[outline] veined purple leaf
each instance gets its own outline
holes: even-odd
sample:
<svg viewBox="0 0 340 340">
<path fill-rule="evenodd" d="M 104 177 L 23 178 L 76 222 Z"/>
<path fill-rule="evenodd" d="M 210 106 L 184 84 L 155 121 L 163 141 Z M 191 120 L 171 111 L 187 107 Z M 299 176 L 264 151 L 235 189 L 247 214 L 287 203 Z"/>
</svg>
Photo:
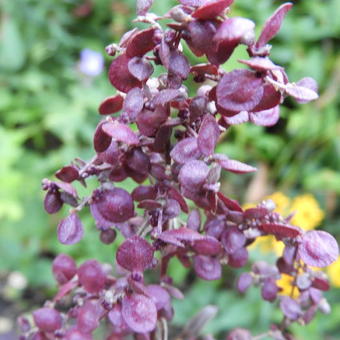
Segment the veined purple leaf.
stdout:
<svg viewBox="0 0 340 340">
<path fill-rule="evenodd" d="M 128 327 L 125 321 L 122 316 L 122 309 L 121 305 L 117 303 L 118 304 L 115 304 L 108 314 L 108 319 L 111 323 L 113 325 L 114 329 L 117 333 L 123 333 L 127 331 L 128 329 Z"/>
<path fill-rule="evenodd" d="M 79 282 L 87 292 L 92 293 L 97 293 L 101 291 L 105 286 L 106 278 L 106 274 L 101 264 L 96 260 L 87 260 L 79 267 L 77 272 L 78 274 Z"/>
<path fill-rule="evenodd" d="M 181 164 L 183 164 L 188 161 L 190 160 L 197 159 L 201 156 L 201 152 L 198 148 L 197 138 L 193 137 L 189 137 L 182 140 L 176 144 L 170 153 L 171 158 L 175 160 L 177 162 Z"/>
<path fill-rule="evenodd" d="M 141 89 L 137 87 L 132 89 L 127 93 L 127 94 L 124 101 L 123 108 L 123 112 L 127 113 L 132 123 L 135 121 L 138 113 L 143 110 L 144 102 L 143 93 Z"/>
<path fill-rule="evenodd" d="M 266 45 L 268 41 L 269 41 L 277 34 L 280 29 L 281 25 L 286 14 L 289 11 L 293 4 L 288 2 L 281 5 L 265 23 L 264 28 L 263 28 L 259 38 L 258 39 L 255 46 L 256 48 L 260 48 Z"/>
<path fill-rule="evenodd" d="M 106 227 L 106 222 L 117 223 L 125 222 L 134 215 L 134 207 L 132 198 L 130 194 L 125 190 L 121 188 L 115 188 L 111 189 L 103 190 L 97 189 L 93 194 L 93 201 L 90 206 L 94 218 L 98 221 L 99 225 L 105 224 Z"/>
<path fill-rule="evenodd" d="M 82 223 L 81 222 L 77 214 L 72 212 L 69 216 L 62 220 L 61 221 L 58 226 L 57 232 L 58 236 L 58 240 L 63 244 L 69 245 L 74 244 L 80 241 L 83 237 L 84 232 Z"/>
<path fill-rule="evenodd" d="M 164 89 L 157 93 L 153 99 L 152 103 L 157 106 L 158 105 L 164 105 L 172 101 L 177 101 L 185 99 L 185 97 L 184 93 L 177 89 Z"/>
<path fill-rule="evenodd" d="M 267 71 L 275 69 L 282 69 L 282 67 L 274 64 L 269 58 L 265 57 L 254 57 L 248 60 L 243 60 L 239 59 L 238 61 L 243 64 L 244 64 L 257 71 Z"/>
<path fill-rule="evenodd" d="M 190 70 L 190 66 L 188 61 L 186 57 L 183 53 L 177 50 L 173 50 L 170 54 L 169 65 L 169 72 L 170 72 L 178 76 L 182 79 L 186 79 L 188 77 Z"/>
<path fill-rule="evenodd" d="M 309 88 L 297 85 L 298 84 L 288 83 L 285 87 L 285 92 L 289 95 L 295 98 L 300 101 L 307 102 L 314 100 L 318 98 L 318 94 L 313 90 Z"/>
<path fill-rule="evenodd" d="M 106 122 L 107 121 L 103 120 L 97 126 L 95 131 L 93 140 L 94 148 L 97 153 L 103 152 L 110 146 L 112 139 L 112 138 L 105 133 L 104 132 L 102 129 L 102 127 Z"/>
<path fill-rule="evenodd" d="M 253 282 L 253 278 L 251 274 L 247 273 L 242 273 L 239 278 L 237 282 L 237 290 L 241 293 L 245 293 L 247 289 L 251 286 Z"/>
<path fill-rule="evenodd" d="M 133 237 L 126 239 L 119 247 L 116 254 L 116 259 L 118 264 L 124 268 L 132 272 L 133 271 L 142 272 L 148 268 L 151 264 L 153 259 L 154 250 L 152 246 L 146 241 L 142 238 L 138 236 L 133 236 Z"/>
<path fill-rule="evenodd" d="M 306 88 L 307 88 L 315 92 L 316 94 L 318 91 L 318 85 L 316 81 L 313 78 L 309 77 L 304 77 L 295 84 L 297 85 Z M 297 102 L 301 104 L 307 103 L 309 101 L 307 100 L 296 99 Z"/>
<path fill-rule="evenodd" d="M 199 211 L 200 210 L 195 209 L 191 211 L 190 212 L 188 216 L 187 223 L 187 227 L 192 230 L 197 231 L 200 229 L 201 223 L 201 217 Z"/>
<path fill-rule="evenodd" d="M 192 13 L 192 17 L 193 17 L 197 19 L 204 20 L 213 19 L 223 12 L 226 8 L 232 4 L 234 0 L 208 0 L 201 6 Z"/>
<path fill-rule="evenodd" d="M 124 124 L 117 121 L 112 121 L 114 122 L 108 122 L 104 124 L 103 124 L 102 128 L 105 133 L 116 141 L 122 142 L 128 145 L 136 145 L 140 142 L 137 136 L 130 127 Z"/>
<path fill-rule="evenodd" d="M 78 281 L 77 280 L 75 281 L 71 280 L 66 283 L 60 286 L 58 292 L 55 296 L 53 300 L 55 302 L 57 302 L 67 295 L 78 285 Z"/>
<path fill-rule="evenodd" d="M 133 57 L 128 63 L 128 68 L 131 74 L 140 81 L 143 82 L 147 80 L 152 74 L 154 70 L 154 69 L 151 63 L 146 60 L 142 58 L 137 57 Z"/>
<path fill-rule="evenodd" d="M 257 125 L 262 126 L 271 126 L 275 125 L 278 121 L 280 117 L 280 112 L 279 105 L 278 105 L 273 108 L 266 110 L 255 112 L 251 112 L 249 113 L 250 121 Z"/>
<path fill-rule="evenodd" d="M 245 35 L 249 34 L 253 34 L 255 26 L 254 22 L 248 19 L 240 17 L 232 17 L 234 18 L 229 18 L 224 21 L 219 27 L 215 35 L 214 36 L 213 40 L 218 43 L 227 43 L 233 45 L 237 45 Z"/>
<path fill-rule="evenodd" d="M 290 320 L 297 320 L 303 313 L 300 306 L 297 301 L 287 296 L 282 296 L 281 299 L 280 304 L 280 308 L 285 316 L 286 317 Z"/>
<path fill-rule="evenodd" d="M 195 242 L 195 241 L 204 239 L 204 236 L 199 233 L 198 232 L 191 229 L 185 227 L 181 227 L 181 228 L 163 231 L 158 237 L 158 239 L 162 240 L 163 242 L 172 244 L 180 247 L 184 247 L 184 244 L 181 242 L 191 242 L 189 243 Z"/>
<path fill-rule="evenodd" d="M 193 245 L 192 246 L 193 250 L 199 255 L 214 256 L 218 255 L 221 251 L 222 248 L 220 242 L 215 238 L 211 236 L 204 236 L 204 238 L 194 241 Z"/>
<path fill-rule="evenodd" d="M 215 160 L 223 169 L 234 173 L 241 174 L 257 171 L 257 169 L 256 168 L 236 160 L 232 160 L 225 156 L 226 157 L 221 157 L 215 158 Z"/>
<path fill-rule="evenodd" d="M 275 235 L 281 237 L 286 237 L 295 238 L 300 235 L 301 235 L 301 230 L 297 227 L 291 225 L 287 225 L 278 223 L 265 223 L 261 224 L 260 229 L 266 233 Z"/>
<path fill-rule="evenodd" d="M 224 203 L 227 208 L 233 211 L 241 212 L 242 214 L 243 210 L 239 203 L 235 200 L 229 198 L 224 195 L 223 193 L 219 192 L 217 194 L 220 200 Z"/>
<path fill-rule="evenodd" d="M 109 79 L 112 85 L 117 89 L 122 92 L 126 93 L 130 90 L 135 87 L 141 87 L 142 83 L 129 72 L 128 64 L 131 59 L 125 55 L 127 54 L 122 54 L 112 61 L 109 71 Z"/>
<path fill-rule="evenodd" d="M 250 208 L 245 210 L 244 213 L 244 218 L 247 219 L 260 219 L 265 217 L 268 214 L 269 210 L 263 207 L 256 207 L 254 208 Z"/>
<path fill-rule="evenodd" d="M 196 7 L 203 5 L 206 0 L 179 0 L 179 1 L 182 5 Z"/>
<path fill-rule="evenodd" d="M 183 197 L 175 188 L 171 187 L 168 191 L 168 194 L 169 198 L 175 199 L 179 204 L 183 212 L 188 213 L 189 211 L 188 205 Z"/>
<path fill-rule="evenodd" d="M 225 74 L 217 85 L 216 94 L 218 107 L 219 106 L 224 110 L 237 112 L 244 111 L 250 111 L 261 101 L 263 94 L 263 83 L 262 79 L 257 77 L 255 73 L 249 70 L 240 70 L 235 70 Z"/>
<path fill-rule="evenodd" d="M 330 234 L 324 231 L 317 230 L 313 230 L 305 233 L 302 238 L 302 242 L 300 243 L 298 252 L 302 260 L 308 265 L 316 267 L 325 267 L 329 265 L 337 259 L 339 255 L 339 248 L 337 242 L 334 237 Z"/>
<path fill-rule="evenodd" d="M 137 14 L 138 16 L 142 16 L 146 14 L 151 7 L 153 3 L 153 0 L 137 0 L 137 6 L 136 11 L 137 9 Z"/>
<path fill-rule="evenodd" d="M 247 263 L 249 255 L 247 249 L 244 247 L 240 247 L 242 248 L 239 248 L 232 253 L 229 254 L 228 263 L 228 265 L 234 268 L 239 268 L 243 267 Z"/>
<path fill-rule="evenodd" d="M 149 137 L 154 136 L 159 128 L 163 122 L 165 122 L 168 117 L 168 112 L 165 108 L 161 107 L 157 107 L 154 111 L 147 110 L 145 109 L 140 112 L 137 116 L 137 120 L 136 121 L 138 128 L 142 134 Z"/>
<path fill-rule="evenodd" d="M 151 284 L 153 285 L 149 285 L 146 287 L 150 297 L 152 298 L 156 306 L 157 310 L 161 310 L 161 309 L 169 307 L 171 302 L 170 301 L 170 296 L 167 290 L 159 285 Z"/>
<path fill-rule="evenodd" d="M 72 166 L 66 166 L 62 168 L 56 172 L 55 176 L 62 181 L 68 183 L 70 183 L 77 179 L 79 177 L 79 173 L 78 169 L 74 166 L 70 165 Z"/>
<path fill-rule="evenodd" d="M 126 52 L 127 57 L 132 58 L 137 56 L 141 57 L 149 51 L 153 49 L 155 46 L 154 38 L 155 28 L 151 27 L 152 28 L 145 29 L 140 31 L 133 35 L 131 39 L 129 40 Z"/>
<path fill-rule="evenodd" d="M 238 249 L 243 247 L 244 246 L 246 242 L 246 238 L 242 232 L 236 227 L 229 227 L 222 233 L 221 240 L 223 246 L 226 252 L 229 254 L 235 253 Z"/>
<path fill-rule="evenodd" d="M 205 182 L 207 178 L 209 172 L 209 168 L 204 161 L 196 160 L 190 160 L 185 163 L 182 167 L 179 173 L 178 178 L 181 185 L 191 191 L 199 191 Z"/>
<path fill-rule="evenodd" d="M 205 280 L 216 280 L 220 278 L 221 276 L 222 268 L 221 270 L 221 265 L 218 259 L 216 258 L 206 256 L 202 255 L 199 255 L 194 257 L 194 269 L 197 275 L 201 278 Z"/>
<path fill-rule="evenodd" d="M 281 100 L 283 97 L 280 91 L 276 90 L 276 89 L 272 84 L 266 83 L 263 87 L 264 92 L 260 102 L 252 109 L 252 112 L 262 111 L 270 109 L 280 104 Z"/>
<path fill-rule="evenodd" d="M 141 294 L 133 294 L 129 296 L 125 296 L 122 300 L 122 316 L 126 323 L 134 332 L 139 333 L 147 333 L 152 331 L 155 329 L 157 320 L 157 309 L 152 299 Z"/>
<path fill-rule="evenodd" d="M 60 193 L 57 191 L 48 191 L 44 199 L 44 207 L 47 213 L 52 214 L 57 213 L 61 208 L 63 204 L 63 201 L 61 200 Z"/>
<path fill-rule="evenodd" d="M 197 141 L 199 149 L 205 156 L 209 156 L 209 155 L 213 154 L 214 150 L 220 134 L 220 132 L 218 124 L 213 116 L 209 114 L 206 114 L 203 120 L 198 133 Z"/>
<path fill-rule="evenodd" d="M 106 115 L 115 113 L 121 110 L 122 108 L 124 99 L 123 98 L 121 95 L 114 95 L 103 100 L 101 104 L 100 105 L 98 110 L 101 115 Z"/>
<path fill-rule="evenodd" d="M 223 120 L 229 125 L 236 125 L 241 124 L 248 121 L 249 119 L 249 115 L 247 111 L 242 111 L 237 114 L 233 116 L 229 117 L 227 116 L 223 116 Z"/>
</svg>

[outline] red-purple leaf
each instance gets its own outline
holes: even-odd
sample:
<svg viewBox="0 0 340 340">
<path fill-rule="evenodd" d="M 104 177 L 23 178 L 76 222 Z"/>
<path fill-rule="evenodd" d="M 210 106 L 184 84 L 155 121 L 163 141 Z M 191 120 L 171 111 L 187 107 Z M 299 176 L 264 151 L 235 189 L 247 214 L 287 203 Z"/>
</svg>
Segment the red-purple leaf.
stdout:
<svg viewBox="0 0 340 340">
<path fill-rule="evenodd" d="M 316 267 L 325 267 L 336 261 L 339 255 L 339 250 L 337 242 L 334 237 L 330 234 L 324 231 L 314 230 L 304 233 L 301 244 L 299 246 L 299 254 L 302 260 L 308 265 Z"/>
<path fill-rule="evenodd" d="M 130 39 L 127 47 L 126 52 L 127 57 L 132 58 L 137 56 L 141 57 L 149 51 L 153 49 L 155 47 L 155 43 L 153 38 L 156 29 L 152 27 L 138 32 Z"/>
<path fill-rule="evenodd" d="M 175 188 L 172 187 L 168 190 L 168 194 L 169 198 L 175 199 L 179 204 L 183 212 L 188 213 L 189 211 L 188 205 L 183 197 Z"/>
<path fill-rule="evenodd" d="M 199 191 L 205 182 L 207 178 L 209 172 L 209 168 L 203 161 L 197 160 L 190 160 L 185 163 L 182 167 L 179 173 L 178 177 L 180 184 L 189 190 L 194 192 Z"/>
<path fill-rule="evenodd" d="M 105 121 L 101 121 L 97 126 L 96 130 L 95 131 L 93 140 L 94 146 L 95 151 L 98 153 L 103 152 L 110 146 L 112 138 L 105 133 L 104 132 L 102 129 L 102 126 L 107 122 Z"/>
<path fill-rule="evenodd" d="M 101 264 L 96 260 L 88 260 L 82 264 L 78 269 L 78 274 L 79 282 L 87 292 L 92 293 L 97 293 L 101 291 L 105 286 L 106 279 L 106 275 Z"/>
<path fill-rule="evenodd" d="M 242 111 L 237 114 L 233 116 L 229 117 L 228 116 L 224 116 L 222 117 L 225 122 L 229 125 L 236 125 L 241 124 L 248 121 L 249 119 L 249 115 L 247 111 Z"/>
<path fill-rule="evenodd" d="M 201 278 L 205 280 L 216 280 L 220 278 L 221 276 L 222 268 L 221 270 L 221 265 L 218 259 L 202 255 L 199 255 L 194 257 L 194 269 L 197 275 Z"/>
<path fill-rule="evenodd" d="M 146 14 L 152 5 L 153 4 L 153 0 L 137 0 L 137 15 L 142 16 Z"/>
<path fill-rule="evenodd" d="M 155 329 L 157 320 L 157 309 L 152 299 L 140 294 L 132 294 L 132 295 L 124 297 L 122 301 L 122 316 L 126 323 L 134 332 L 139 333 L 147 333 L 152 331 Z"/>
<path fill-rule="evenodd" d="M 223 110 L 238 112 L 243 111 L 250 111 L 261 101 L 263 94 L 263 83 L 261 78 L 258 78 L 254 72 L 247 70 L 243 70 L 235 70 L 225 74 L 217 85 L 216 93 L 217 103 Z"/>
<path fill-rule="evenodd" d="M 143 93 L 141 89 L 137 87 L 130 90 L 127 94 L 125 98 L 123 108 L 123 112 L 127 113 L 129 117 L 131 122 L 135 122 L 137 115 L 140 111 L 142 111 L 144 103 Z"/>
<path fill-rule="evenodd" d="M 281 5 L 265 23 L 264 27 L 256 43 L 256 48 L 260 48 L 262 47 L 276 35 L 280 29 L 281 25 L 286 14 L 289 11 L 293 4 L 291 3 L 285 3 Z"/>
<path fill-rule="evenodd" d="M 184 93 L 177 89 L 164 89 L 157 93 L 153 99 L 152 103 L 157 106 L 158 105 L 164 105 L 170 102 L 175 101 L 183 100 L 185 98 Z"/>
<path fill-rule="evenodd" d="M 227 208 L 233 211 L 242 212 L 244 211 L 237 201 L 229 198 L 224 195 L 220 192 L 217 193 L 217 194 L 220 200 L 224 203 Z"/>
<path fill-rule="evenodd" d="M 112 121 L 114 122 L 108 122 L 104 124 L 103 124 L 102 128 L 105 133 L 116 141 L 122 142 L 128 145 L 136 145 L 140 142 L 137 136 L 130 127 L 117 121 Z"/>
<path fill-rule="evenodd" d="M 295 84 L 301 87 L 307 88 L 315 92 L 316 94 L 318 91 L 318 85 L 316 81 L 313 78 L 309 77 L 304 77 Z M 310 100 L 304 100 L 296 98 L 296 101 L 301 104 L 307 103 Z"/>
<path fill-rule="evenodd" d="M 175 160 L 177 162 L 181 164 L 183 164 L 188 161 L 190 160 L 197 159 L 201 156 L 201 153 L 199 149 L 198 150 L 197 138 L 193 137 L 189 137 L 184 139 L 177 143 L 170 153 L 171 158 Z"/>
<path fill-rule="evenodd" d="M 268 214 L 268 210 L 266 208 L 260 207 L 256 207 L 254 208 L 250 208 L 245 210 L 244 213 L 244 218 L 247 219 L 259 219 L 263 218 Z"/>
<path fill-rule="evenodd" d="M 170 296 L 167 290 L 159 285 L 152 284 L 147 286 L 147 290 L 149 294 L 149 295 L 153 300 L 156 306 L 157 310 L 161 310 L 161 309 L 169 307 L 171 302 L 170 301 Z"/>
<path fill-rule="evenodd" d="M 213 256 L 215 256 L 219 254 L 222 248 L 220 242 L 215 238 L 211 236 L 204 236 L 204 238 L 194 241 L 192 247 L 195 252 L 200 255 Z"/>
<path fill-rule="evenodd" d="M 178 76 L 182 79 L 186 79 L 188 76 L 190 71 L 190 67 L 189 63 L 187 59 L 182 52 L 181 52 L 177 50 L 173 50 L 170 55 L 169 64 L 169 72 L 170 72 Z"/>
<path fill-rule="evenodd" d="M 83 237 L 84 232 L 82 223 L 81 222 L 77 214 L 72 212 L 69 216 L 64 219 L 59 223 L 57 232 L 58 236 L 58 240 L 63 244 L 69 245 L 74 244 L 80 241 Z"/>
<path fill-rule="evenodd" d="M 237 45 L 241 40 L 245 36 L 251 34 L 252 36 L 255 26 L 254 22 L 248 19 L 240 17 L 232 17 L 234 18 L 229 18 L 224 21 L 219 27 L 216 33 L 213 38 L 215 42 L 222 43 L 226 43 L 231 46 L 232 45 Z"/>
<path fill-rule="evenodd" d="M 93 217 L 98 221 L 100 225 L 104 224 L 109 226 L 113 223 L 118 223 L 125 222 L 134 215 L 134 207 L 132 198 L 130 194 L 125 190 L 121 188 L 114 188 L 109 190 L 96 190 L 93 194 L 93 201 L 90 206 Z"/>
<path fill-rule="evenodd" d="M 206 156 L 210 156 L 214 151 L 216 145 L 220 134 L 220 132 L 218 124 L 213 116 L 209 114 L 207 114 L 204 118 L 200 127 L 198 134 L 197 141 L 199 149 L 202 153 L 202 154 Z"/>
<path fill-rule="evenodd" d="M 57 302 L 67 295 L 78 285 L 78 281 L 71 280 L 64 284 L 60 286 L 58 292 L 55 296 L 53 300 L 53 301 Z"/>
<path fill-rule="evenodd" d="M 282 67 L 274 64 L 269 58 L 265 57 L 254 57 L 248 60 L 237 60 L 241 63 L 244 64 L 257 71 L 266 71 L 276 69 L 282 69 Z"/>
<path fill-rule="evenodd" d="M 252 112 L 254 112 L 266 110 L 273 108 L 278 105 L 280 104 L 281 100 L 283 97 L 280 91 L 277 91 L 273 85 L 268 83 L 265 83 L 263 87 L 264 92 L 260 102 L 252 109 Z"/>
<path fill-rule="evenodd" d="M 318 98 L 318 94 L 313 90 L 309 88 L 297 85 L 292 83 L 288 83 L 285 87 L 285 92 L 289 95 L 295 98 L 300 101 L 307 102 L 314 100 Z"/>
<path fill-rule="evenodd" d="M 285 316 L 286 317 L 290 320 L 297 320 L 303 313 L 300 306 L 297 301 L 287 296 L 282 296 L 281 299 L 280 304 L 280 308 Z"/>
<path fill-rule="evenodd" d="M 238 249 L 243 247 L 246 243 L 246 239 L 243 233 L 236 227 L 229 227 L 222 233 L 221 240 L 223 246 L 226 252 L 229 254 L 235 253 Z"/>
<path fill-rule="evenodd" d="M 232 4 L 234 0 L 209 0 L 211 1 L 207 1 L 201 6 L 192 13 L 192 17 L 202 20 L 214 19 L 216 17 L 223 12 L 226 8 Z"/>
<path fill-rule="evenodd" d="M 301 230 L 295 226 L 282 224 L 278 223 L 263 223 L 265 224 L 261 224 L 260 229 L 266 233 L 275 235 L 281 237 L 285 237 L 294 238 L 300 235 L 301 235 Z"/>
<path fill-rule="evenodd" d="M 79 177 L 79 173 L 77 168 L 74 166 L 65 166 L 56 172 L 56 177 L 62 181 L 65 182 L 70 183 L 77 179 Z"/>
<path fill-rule="evenodd" d="M 138 236 L 134 236 L 134 237 L 126 239 L 119 247 L 116 254 L 116 259 L 118 264 L 124 268 L 132 272 L 133 271 L 142 272 L 148 268 L 151 264 L 153 259 L 154 250 L 152 246 L 146 241 L 142 238 Z"/>
<path fill-rule="evenodd" d="M 44 199 L 44 207 L 47 213 L 52 214 L 57 213 L 61 208 L 63 204 L 63 201 L 61 200 L 60 193 L 57 191 L 48 191 Z"/>
<path fill-rule="evenodd" d="M 145 81 L 150 77 L 154 70 L 152 64 L 144 59 L 137 57 L 133 57 L 128 63 L 128 68 L 131 74 L 140 81 L 143 82 Z"/>
<path fill-rule="evenodd" d="M 121 95 L 114 95 L 103 100 L 101 104 L 100 105 L 98 110 L 101 115 L 106 115 L 115 113 L 121 110 L 122 108 L 124 99 L 123 98 Z"/>
<path fill-rule="evenodd" d="M 236 160 L 230 160 L 228 157 L 224 156 L 226 157 L 221 157 L 215 158 L 215 160 L 223 169 L 234 173 L 241 174 L 257 171 L 257 169 L 256 168 Z"/>
<path fill-rule="evenodd" d="M 149 137 L 154 136 L 159 128 L 163 122 L 165 122 L 168 117 L 168 111 L 164 108 L 160 106 L 153 111 L 147 110 L 145 109 L 138 114 L 137 117 L 136 121 L 138 128 L 142 134 Z"/>
<path fill-rule="evenodd" d="M 109 73 L 109 79 L 112 85 L 118 90 L 126 93 L 130 90 L 135 87 L 141 87 L 142 83 L 129 72 L 128 64 L 130 60 L 126 55 L 127 54 L 123 54 L 118 57 L 114 59 L 110 66 Z"/>
<path fill-rule="evenodd" d="M 179 1 L 182 5 L 196 7 L 203 5 L 206 0 L 179 0 Z"/>
<path fill-rule="evenodd" d="M 262 126 L 271 126 L 275 125 L 278 121 L 280 117 L 280 110 L 279 105 L 278 105 L 273 108 L 261 111 L 255 112 L 251 112 L 249 113 L 250 121 L 257 125 Z"/>
</svg>

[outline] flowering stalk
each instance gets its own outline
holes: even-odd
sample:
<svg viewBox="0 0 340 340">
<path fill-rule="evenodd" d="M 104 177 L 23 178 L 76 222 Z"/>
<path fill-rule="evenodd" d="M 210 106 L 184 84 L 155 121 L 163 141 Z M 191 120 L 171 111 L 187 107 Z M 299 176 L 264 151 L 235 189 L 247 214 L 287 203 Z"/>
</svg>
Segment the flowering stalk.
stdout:
<svg viewBox="0 0 340 340">
<path fill-rule="evenodd" d="M 109 80 L 118 91 L 100 104 L 99 113 L 105 117 L 99 123 L 94 134 L 95 157 L 88 163 L 79 159 L 55 173 L 59 181 L 43 180 L 43 189 L 47 191 L 44 207 L 48 213 L 57 213 L 64 203 L 72 206 L 70 213 L 58 226 L 58 240 L 64 244 L 75 244 L 83 238 L 84 229 L 77 213 L 82 209 L 89 208 L 99 230 L 102 243 L 109 244 L 114 242 L 118 231 L 126 238 L 115 253 L 115 270 L 91 259 L 78 266 L 71 257 L 61 254 L 53 261 L 53 273 L 59 285 L 59 291 L 53 301 L 33 313 L 34 326 L 21 319 L 23 331 L 22 339 L 92 339 L 94 330 L 108 322 L 107 339 L 168 339 L 168 324 L 173 317 L 172 298 L 183 298 L 183 294 L 174 286 L 168 272 L 169 262 L 176 256 L 185 267 L 192 267 L 198 277 L 207 280 L 220 279 L 224 265 L 236 268 L 246 266 L 248 259 L 248 247 L 261 235 L 273 235 L 285 244 L 285 251 L 274 266 L 260 261 L 254 264 L 250 273 L 243 273 L 238 280 L 238 291 L 243 292 L 252 284 L 259 286 L 263 300 L 277 302 L 279 289 L 275 281 L 284 273 L 295 277 L 294 284 L 301 295 L 296 299 L 286 296 L 278 299 L 285 320 L 279 325 L 273 325 L 268 333 L 252 337 L 249 330 L 237 329 L 227 335 L 228 340 L 259 339 L 268 334 L 278 339 L 294 339 L 287 328 L 292 322 L 309 323 L 318 309 L 328 313 L 329 306 L 321 293 L 330 286 L 321 271 L 314 271 L 310 267 L 326 267 L 338 258 L 338 245 L 331 235 L 323 231 L 304 231 L 274 211 L 275 205 L 268 199 L 254 208 L 243 209 L 238 202 L 220 192 L 220 175 L 222 170 L 238 174 L 253 172 L 257 168 L 214 152 L 221 134 L 233 125 L 249 122 L 261 126 L 272 126 L 279 120 L 279 106 L 287 95 L 302 103 L 318 98 L 315 81 L 309 77 L 291 84 L 283 67 L 274 64 L 269 58 L 271 46 L 267 43 L 279 32 L 282 20 L 293 4 L 285 3 L 266 21 L 258 39 L 254 38 L 255 23 L 249 19 L 229 16 L 232 0 L 180 0 L 180 4 L 161 17 L 148 12 L 153 0 L 137 0 L 138 21 L 146 23 L 148 28 L 126 32 L 119 43 L 108 46 L 107 51 L 114 58 L 109 70 Z M 177 336 L 198 340 L 202 323 L 216 312 L 210 305 Z M 227 61 L 237 46 L 246 45 L 250 59 L 238 61 L 249 68 L 225 72 L 220 66 Z M 98 187 L 86 197 L 80 198 L 73 184 L 77 181 L 84 185 L 90 175 L 98 178 Z M 208 58 L 206 63 L 191 66 L 180 45 L 184 39 L 195 56 Z M 138 184 L 131 193 L 114 185 L 129 177 Z M 73 296 L 72 307 L 65 313 L 58 312 L 59 303 L 67 296 Z M 184 82 L 190 76 L 198 84 L 195 96 L 190 97 Z M 158 280 L 152 283 L 146 281 L 144 273 L 153 269 Z M 174 19 L 164 30 L 158 22 L 164 19 Z M 153 77 L 154 65 L 160 65 L 164 73 Z"/>
</svg>

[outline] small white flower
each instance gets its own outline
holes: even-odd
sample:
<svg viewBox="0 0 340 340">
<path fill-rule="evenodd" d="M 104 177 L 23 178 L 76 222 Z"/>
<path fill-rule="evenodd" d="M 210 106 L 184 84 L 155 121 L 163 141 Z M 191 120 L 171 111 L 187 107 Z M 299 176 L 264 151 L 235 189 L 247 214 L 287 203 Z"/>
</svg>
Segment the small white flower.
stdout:
<svg viewBox="0 0 340 340">
<path fill-rule="evenodd" d="M 80 56 L 80 60 L 78 65 L 80 72 L 88 76 L 93 77 L 97 76 L 103 71 L 104 65 L 104 59 L 102 54 L 98 52 L 89 49 L 85 49 L 81 51 Z"/>
</svg>

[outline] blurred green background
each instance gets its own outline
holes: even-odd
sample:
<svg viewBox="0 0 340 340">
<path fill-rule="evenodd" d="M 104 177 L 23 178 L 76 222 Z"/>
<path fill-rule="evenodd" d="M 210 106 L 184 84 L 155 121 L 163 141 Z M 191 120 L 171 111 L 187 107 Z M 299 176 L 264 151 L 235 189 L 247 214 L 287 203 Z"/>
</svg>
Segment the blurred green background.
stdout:
<svg viewBox="0 0 340 340">
<path fill-rule="evenodd" d="M 123 33 L 132 27 L 131 21 L 135 14 L 135 0 L 43 0 L 2 0 L 0 4 L 0 270 L 0 334 L 10 328 L 15 315 L 23 310 L 30 310 L 56 291 L 49 266 L 56 253 L 65 252 L 72 254 L 79 262 L 92 257 L 108 262 L 113 260 L 113 248 L 101 244 L 91 218 L 87 215 L 82 216 L 87 234 L 81 243 L 71 247 L 61 246 L 56 239 L 56 225 L 65 212 L 50 216 L 43 211 L 43 194 L 40 188 L 41 178 L 52 177 L 56 170 L 76 158 L 90 159 L 92 154 L 92 135 L 99 118 L 97 108 L 100 101 L 114 91 L 107 81 L 106 72 L 111 58 L 104 55 L 104 46 L 118 40 Z M 319 82 L 320 100 L 306 105 L 299 105 L 289 98 L 284 104 L 279 124 L 271 128 L 264 128 L 249 124 L 232 127 L 219 147 L 219 151 L 227 154 L 232 158 L 258 165 L 261 171 L 255 176 L 225 175 L 223 185 L 224 191 L 244 202 L 255 201 L 275 191 L 281 191 L 292 198 L 310 192 L 319 203 L 326 216 L 320 225 L 340 238 L 340 216 L 338 196 L 340 192 L 340 131 L 339 106 L 340 62 L 339 45 L 340 38 L 340 0 L 294 1 L 295 5 L 289 13 L 279 34 L 273 41 L 272 58 L 275 63 L 285 66 L 291 82 L 306 76 L 312 76 Z M 216 303 L 220 308 L 219 314 L 206 330 L 217 334 L 237 326 L 248 326 L 255 334 L 266 329 L 269 323 L 279 318 L 272 305 L 260 301 L 258 289 L 251 290 L 246 296 L 241 296 L 230 290 L 237 272 L 227 272 L 226 279 L 213 283 L 193 280 L 192 276 L 175 263 L 172 267 L 177 283 L 184 288 L 193 283 L 184 302 L 176 303 L 175 326 L 182 326 L 202 305 Z M 340 339 L 340 289 L 334 288 L 328 295 L 332 300 L 333 313 L 329 316 L 319 315 L 316 321 L 307 327 L 294 327 L 298 339 Z M 235 0 L 232 16 L 245 16 L 255 21 L 260 29 L 266 18 L 283 2 L 271 0 Z M 90 76 L 81 71 L 80 54 L 85 48 L 101 53 L 105 59 L 105 68 L 98 76 Z M 246 57 L 244 48 L 239 47 L 226 66 L 227 70 L 241 67 L 236 59 Z M 172 0 L 156 0 L 153 9 L 156 13 L 165 13 L 172 5 Z M 255 249 L 251 258 L 272 257 Z"/>
</svg>

